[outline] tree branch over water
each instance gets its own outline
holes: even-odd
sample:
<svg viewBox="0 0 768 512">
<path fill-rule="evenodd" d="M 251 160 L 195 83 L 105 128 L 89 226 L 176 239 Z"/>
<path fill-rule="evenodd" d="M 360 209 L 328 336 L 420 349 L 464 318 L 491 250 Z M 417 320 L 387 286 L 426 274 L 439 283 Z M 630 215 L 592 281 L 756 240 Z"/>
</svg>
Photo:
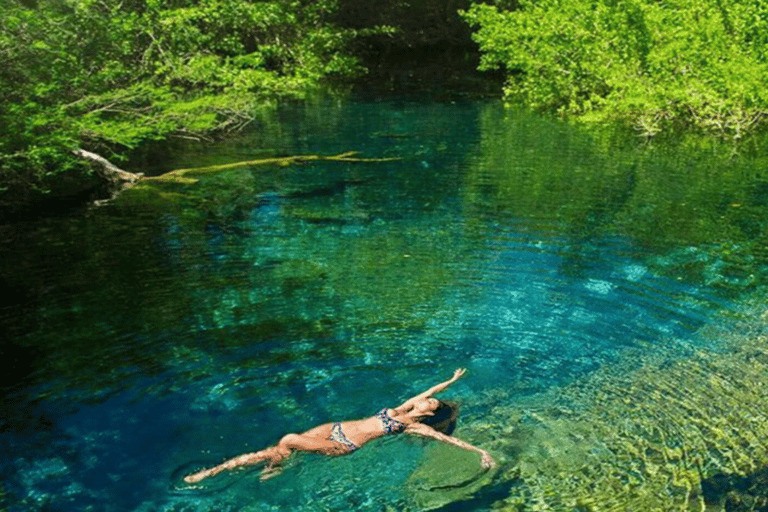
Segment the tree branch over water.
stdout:
<svg viewBox="0 0 768 512">
<path fill-rule="evenodd" d="M 345 29 L 330 19 L 337 7 L 335 1 L 297 2 L 290 0 L 231 0 L 132 2 L 101 0 L 97 2 L 39 0 L 35 2 L 4 2 L 0 14 L 0 55 L 4 56 L 0 74 L 0 208 L 22 211 L 40 200 L 69 195 L 93 187 L 93 173 L 108 173 L 111 180 L 117 176 L 102 162 L 82 156 L 77 148 L 120 156 L 148 142 L 178 137 L 202 140 L 240 130 L 287 99 L 302 99 L 325 84 L 347 81 L 363 72 L 348 46 L 362 31 Z"/>
</svg>

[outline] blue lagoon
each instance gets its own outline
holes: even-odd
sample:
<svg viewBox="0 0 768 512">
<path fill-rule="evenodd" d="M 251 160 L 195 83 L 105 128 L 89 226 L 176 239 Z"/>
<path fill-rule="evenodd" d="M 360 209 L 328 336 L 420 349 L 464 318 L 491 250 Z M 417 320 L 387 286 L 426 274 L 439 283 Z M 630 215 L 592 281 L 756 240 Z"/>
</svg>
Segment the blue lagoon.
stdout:
<svg viewBox="0 0 768 512">
<path fill-rule="evenodd" d="M 329 155 L 358 150 L 363 157 L 398 159 L 369 163 L 313 162 L 287 167 L 248 167 L 201 175 L 196 185 L 145 183 L 103 206 L 67 216 L 0 226 L 2 245 L 0 323 L 4 335 L 1 501 L 8 512 L 36 511 L 507 510 L 701 510 L 722 505 L 726 490 L 715 494 L 711 479 L 749 479 L 766 467 L 768 411 L 759 377 L 768 364 L 764 333 L 768 183 L 764 156 L 735 153 L 728 147 L 644 143 L 628 136 L 506 109 L 496 100 L 431 101 L 424 98 L 391 98 L 386 100 L 336 99 L 282 108 L 275 118 L 223 143 L 186 147 L 164 164 L 170 170 L 284 155 Z M 468 367 L 468 375 L 446 394 L 462 406 L 456 436 L 491 451 L 501 464 L 491 475 L 479 473 L 479 460 L 418 439 L 388 438 L 346 457 L 297 456 L 277 478 L 261 482 L 257 470 L 221 475 L 193 489 L 180 482 L 185 471 L 272 444 L 283 435 L 327 422 L 368 416 L 450 376 L 455 367 Z"/>
</svg>

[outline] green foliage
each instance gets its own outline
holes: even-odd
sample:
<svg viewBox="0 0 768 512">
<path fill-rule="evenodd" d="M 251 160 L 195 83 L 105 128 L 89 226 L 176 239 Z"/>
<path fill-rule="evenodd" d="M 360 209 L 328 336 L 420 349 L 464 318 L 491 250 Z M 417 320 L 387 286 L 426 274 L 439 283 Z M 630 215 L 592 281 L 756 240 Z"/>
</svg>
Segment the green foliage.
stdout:
<svg viewBox="0 0 768 512">
<path fill-rule="evenodd" d="M 652 135 L 667 127 L 695 127 L 704 131 L 738 138 L 762 120 L 768 107 L 768 94 L 763 86 L 768 76 L 765 27 L 768 22 L 768 3 L 730 0 L 657 1 L 651 0 L 521 0 L 518 9 L 512 11 L 485 4 L 475 5 L 463 14 L 466 20 L 478 29 L 474 37 L 484 53 L 481 66 L 485 69 L 504 68 L 508 77 L 505 92 L 509 102 L 594 120 L 621 120 L 633 124 L 646 135 Z"/>
<path fill-rule="evenodd" d="M 328 20 L 336 8 L 335 1 L 257 0 L 40 0 L 35 4 L 0 0 L 0 159 L 0 193 L 16 194 L 53 189 L 57 178 L 80 167 L 71 160 L 70 151 L 79 145 L 115 156 L 148 140 L 158 140 L 173 134 L 193 138 L 241 128 L 283 97 L 300 98 L 326 80 L 352 77 L 361 71 L 356 61 L 345 52 L 356 31 L 340 29 Z"/>
</svg>

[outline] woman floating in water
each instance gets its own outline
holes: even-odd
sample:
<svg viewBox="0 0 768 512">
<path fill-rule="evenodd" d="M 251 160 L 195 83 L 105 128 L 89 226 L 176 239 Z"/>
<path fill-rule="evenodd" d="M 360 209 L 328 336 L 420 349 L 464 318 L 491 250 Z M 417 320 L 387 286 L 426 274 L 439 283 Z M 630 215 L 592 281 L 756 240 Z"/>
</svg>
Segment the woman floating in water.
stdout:
<svg viewBox="0 0 768 512">
<path fill-rule="evenodd" d="M 276 445 L 254 453 L 245 454 L 229 460 L 217 466 L 194 473 L 185 477 L 183 481 L 193 484 L 223 471 L 265 462 L 266 466 L 262 473 L 263 477 L 269 477 L 280 463 L 295 451 L 311 452 L 334 456 L 350 454 L 372 440 L 389 434 L 408 433 L 438 440 L 481 454 L 481 463 L 484 468 L 492 468 L 496 463 L 488 453 L 450 435 L 455 427 L 457 409 L 455 405 L 435 399 L 434 395 L 444 390 L 465 374 L 465 369 L 457 369 L 451 378 L 406 401 L 401 405 L 393 409 L 385 408 L 372 417 L 357 420 L 323 424 L 300 434 L 291 433 L 283 437 Z"/>
</svg>

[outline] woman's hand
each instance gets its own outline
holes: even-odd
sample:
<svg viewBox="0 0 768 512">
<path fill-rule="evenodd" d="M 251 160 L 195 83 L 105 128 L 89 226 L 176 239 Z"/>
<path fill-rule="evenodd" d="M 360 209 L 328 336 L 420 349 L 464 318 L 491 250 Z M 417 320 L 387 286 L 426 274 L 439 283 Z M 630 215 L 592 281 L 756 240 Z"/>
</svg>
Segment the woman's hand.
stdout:
<svg viewBox="0 0 768 512">
<path fill-rule="evenodd" d="M 481 459 L 481 463 L 483 468 L 488 469 L 492 468 L 496 466 L 496 462 L 495 461 L 488 452 L 483 451 L 482 453 L 481 451 L 482 456 Z"/>
<path fill-rule="evenodd" d="M 454 382 L 461 378 L 466 373 L 466 369 L 462 368 L 459 368 L 454 371 L 453 377 L 450 380 L 450 382 Z"/>
</svg>

